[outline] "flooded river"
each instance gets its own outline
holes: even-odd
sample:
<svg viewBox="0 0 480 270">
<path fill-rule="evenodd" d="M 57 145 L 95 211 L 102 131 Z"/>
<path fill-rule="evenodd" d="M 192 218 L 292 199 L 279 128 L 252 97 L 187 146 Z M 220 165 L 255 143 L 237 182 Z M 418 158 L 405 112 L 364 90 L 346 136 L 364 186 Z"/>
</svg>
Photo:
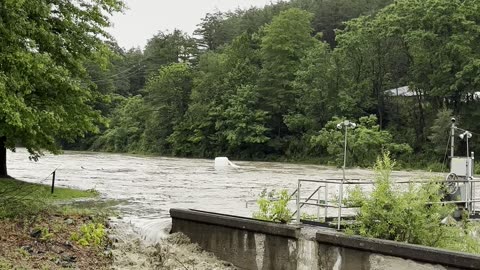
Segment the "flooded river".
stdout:
<svg viewBox="0 0 480 270">
<path fill-rule="evenodd" d="M 247 209 L 245 201 L 255 200 L 263 189 L 279 189 L 286 188 L 293 192 L 296 188 L 298 179 L 341 178 L 342 174 L 340 169 L 322 166 L 259 162 L 234 162 L 241 168 L 218 171 L 214 169 L 214 161 L 205 159 L 188 159 L 136 156 L 132 155 L 66 151 L 62 156 L 46 155 L 37 162 L 29 161 L 27 151 L 19 148 L 17 153 L 8 153 L 9 174 L 18 179 L 30 182 L 49 184 L 51 179 L 46 177 L 57 168 L 57 179 L 56 186 L 71 187 L 85 189 L 95 189 L 102 193 L 104 198 L 123 201 L 117 206 L 124 219 L 133 225 L 147 240 L 155 241 L 163 236 L 164 230 L 170 223 L 169 208 L 189 208 L 250 217 L 255 208 L 254 202 Z M 370 170 L 353 169 L 347 171 L 347 178 L 372 179 L 373 174 Z M 424 177 L 417 172 L 394 172 L 393 176 L 397 179 L 407 179 Z M 329 192 L 336 192 L 332 186 Z"/>
</svg>

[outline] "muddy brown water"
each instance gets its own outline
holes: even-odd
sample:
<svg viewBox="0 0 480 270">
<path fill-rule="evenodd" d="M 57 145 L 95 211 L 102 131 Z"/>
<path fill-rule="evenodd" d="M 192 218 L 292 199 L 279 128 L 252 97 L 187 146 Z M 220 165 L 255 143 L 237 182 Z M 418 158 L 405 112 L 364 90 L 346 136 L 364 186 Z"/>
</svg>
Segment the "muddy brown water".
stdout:
<svg viewBox="0 0 480 270">
<path fill-rule="evenodd" d="M 57 156 L 48 154 L 42 157 L 38 162 L 30 161 L 26 149 L 17 149 L 16 153 L 8 152 L 8 167 L 11 176 L 24 181 L 48 184 L 51 178 L 47 176 L 57 168 L 57 177 L 56 186 L 98 190 L 107 199 L 113 199 L 122 201 L 117 207 L 126 222 L 131 224 L 144 239 L 154 243 L 165 236 L 165 229 L 170 225 L 169 208 L 189 208 L 250 217 L 256 209 L 255 202 L 246 206 L 246 201 L 255 200 L 263 189 L 280 189 L 285 188 L 293 192 L 296 188 L 298 179 L 341 178 L 342 173 L 340 169 L 325 166 L 262 162 L 234 162 L 241 168 L 226 170 L 215 170 L 213 160 L 137 156 L 133 155 L 67 151 L 63 154 Z M 373 171 L 364 169 L 348 169 L 346 178 L 373 179 Z M 392 176 L 396 179 L 416 179 L 430 176 L 423 172 L 394 172 Z M 333 186 L 329 188 L 330 196 L 334 197 L 337 190 Z M 336 211 L 332 209 L 330 214 L 335 215 Z M 305 187 L 306 191 L 315 187 Z"/>
</svg>

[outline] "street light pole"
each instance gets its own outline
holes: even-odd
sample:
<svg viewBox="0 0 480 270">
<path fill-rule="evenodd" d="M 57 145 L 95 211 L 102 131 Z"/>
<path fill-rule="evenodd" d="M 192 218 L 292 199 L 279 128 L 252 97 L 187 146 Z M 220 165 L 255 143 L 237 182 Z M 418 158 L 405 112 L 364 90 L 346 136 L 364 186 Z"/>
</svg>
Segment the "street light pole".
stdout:
<svg viewBox="0 0 480 270">
<path fill-rule="evenodd" d="M 343 175 L 340 186 L 339 191 L 339 198 L 338 205 L 339 203 L 338 214 L 338 222 L 337 229 L 340 230 L 341 228 L 341 220 L 343 196 L 343 189 L 344 183 L 346 180 L 346 174 L 345 170 L 346 170 L 347 148 L 347 142 L 348 127 L 355 128 L 356 124 L 349 121 L 350 120 L 346 120 L 340 124 L 338 124 L 336 128 L 341 129 L 345 128 L 344 145 L 344 157 L 342 169 Z"/>
<path fill-rule="evenodd" d="M 347 156 L 347 136 L 348 130 L 348 126 L 349 125 L 345 126 L 345 130 L 344 147 L 344 154 L 343 171 L 343 176 L 342 180 L 345 181 L 345 172 Z"/>
</svg>

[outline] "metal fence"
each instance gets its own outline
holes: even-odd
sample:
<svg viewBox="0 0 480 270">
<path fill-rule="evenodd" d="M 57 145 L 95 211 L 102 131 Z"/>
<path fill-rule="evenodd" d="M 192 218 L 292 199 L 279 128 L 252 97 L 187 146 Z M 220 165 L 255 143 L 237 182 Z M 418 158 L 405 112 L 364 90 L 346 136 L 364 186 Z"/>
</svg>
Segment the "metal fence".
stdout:
<svg viewBox="0 0 480 270">
<path fill-rule="evenodd" d="M 325 222 L 329 218 L 328 213 L 328 208 L 337 208 L 337 229 L 341 230 L 341 222 L 345 215 L 341 212 L 346 209 L 358 208 L 358 206 L 349 206 L 344 204 L 344 186 L 360 185 L 361 186 L 373 186 L 375 182 L 371 181 L 358 179 L 349 179 L 345 180 L 341 179 L 322 179 L 320 180 L 298 179 L 297 189 L 291 194 L 296 196 L 296 210 L 292 216 L 292 217 L 296 217 L 296 223 L 300 223 L 302 215 L 301 213 L 302 209 L 305 205 L 313 206 L 317 206 L 317 220 L 321 220 L 321 217 Z M 480 201 L 480 199 L 476 196 L 475 183 L 480 182 L 480 180 L 468 179 L 456 181 L 458 185 L 463 184 L 465 187 L 464 197 L 460 200 L 450 200 L 439 202 L 443 204 L 455 204 L 465 208 L 471 213 L 475 213 L 475 203 Z M 304 183 L 311 183 L 316 185 L 316 187 L 312 193 L 308 192 L 309 196 L 303 199 L 302 196 L 305 192 L 301 185 Z M 393 184 L 417 184 L 428 183 L 428 181 L 420 181 L 397 181 Z M 323 207 L 323 216 L 320 214 Z M 442 183 L 444 181 L 435 181 L 438 183 Z M 428 202 L 431 203 L 439 203 L 437 202 Z M 331 191 L 334 191 L 332 196 Z"/>
</svg>

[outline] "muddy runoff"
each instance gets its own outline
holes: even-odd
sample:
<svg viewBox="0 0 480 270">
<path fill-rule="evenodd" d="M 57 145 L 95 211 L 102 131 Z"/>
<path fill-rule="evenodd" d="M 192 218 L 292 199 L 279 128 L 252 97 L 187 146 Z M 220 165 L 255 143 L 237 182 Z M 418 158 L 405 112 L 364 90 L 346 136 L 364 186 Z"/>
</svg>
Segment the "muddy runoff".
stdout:
<svg viewBox="0 0 480 270">
<path fill-rule="evenodd" d="M 287 189 L 292 193 L 296 188 L 298 179 L 333 179 L 342 177 L 342 171 L 336 168 L 323 166 L 262 162 L 234 162 L 239 168 L 220 170 L 215 170 L 213 160 L 137 156 L 133 155 L 67 151 L 61 155 L 45 155 L 38 162 L 30 161 L 26 149 L 17 149 L 16 153 L 8 152 L 8 163 L 9 173 L 12 177 L 29 182 L 49 184 L 51 179 L 48 175 L 56 169 L 56 186 L 86 189 L 95 189 L 101 193 L 103 199 L 115 200 L 119 203 L 114 207 L 121 215 L 121 219 L 114 220 L 116 236 L 124 245 L 123 250 L 133 249 L 138 254 L 155 254 L 155 245 L 178 246 L 168 236 L 170 221 L 169 208 L 188 208 L 249 217 L 257 210 L 255 203 L 246 203 L 255 200 L 264 189 Z M 393 172 L 392 177 L 397 180 L 420 179 L 431 178 L 431 174 L 422 172 L 403 172 Z M 346 175 L 352 179 L 373 179 L 373 171 L 363 169 L 348 169 Z M 328 190 L 330 198 L 335 198 L 339 186 L 330 186 Z M 204 269 L 229 269 L 222 262 L 213 267 L 209 266 Z M 306 185 L 303 189 L 306 195 L 317 187 Z M 335 215 L 336 209 L 329 209 L 329 215 Z M 139 258 L 130 260 L 138 262 L 146 260 Z M 185 269 L 179 264 L 178 269 Z M 196 250 L 200 257 L 203 254 Z M 189 247 L 192 252 L 196 249 Z M 201 261 L 210 261 L 205 258 Z"/>
</svg>

